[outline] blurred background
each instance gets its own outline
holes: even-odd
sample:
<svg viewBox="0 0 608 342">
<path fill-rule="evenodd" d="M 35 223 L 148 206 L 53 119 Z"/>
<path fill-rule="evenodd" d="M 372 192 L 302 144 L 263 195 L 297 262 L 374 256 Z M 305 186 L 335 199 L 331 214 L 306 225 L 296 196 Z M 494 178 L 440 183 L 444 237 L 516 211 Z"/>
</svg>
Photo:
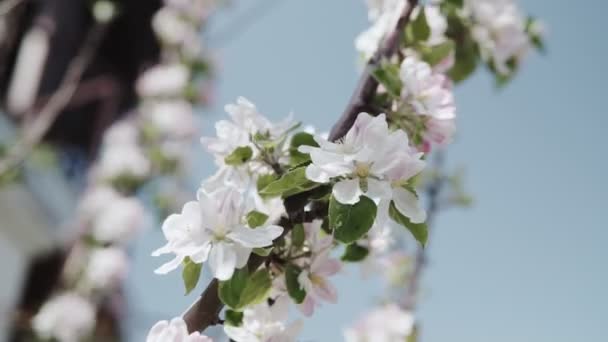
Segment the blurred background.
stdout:
<svg viewBox="0 0 608 342">
<path fill-rule="evenodd" d="M 490 76 L 482 70 L 457 88 L 458 137 L 447 153 L 450 168 L 466 167 L 466 187 L 476 200 L 471 208 L 443 211 L 434 228 L 430 245 L 430 260 L 424 280 L 420 307 L 422 342 L 457 341 L 477 342 L 494 341 L 605 341 L 608 337 L 608 249 L 608 228 L 601 215 L 608 211 L 606 145 L 601 138 L 608 121 L 605 105 L 605 56 L 608 51 L 605 36 L 604 18 L 608 5 L 600 0 L 578 3 L 543 0 L 519 0 L 524 11 L 542 18 L 548 28 L 547 55 L 529 57 L 518 76 L 503 89 L 496 89 Z M 213 17 L 203 41 L 215 51 L 218 78 L 211 105 L 200 115 L 204 135 L 214 135 L 213 122 L 224 118 L 223 105 L 243 95 L 255 103 L 262 113 L 276 120 L 293 111 L 296 119 L 322 130 L 329 129 L 344 108 L 359 75 L 352 39 L 368 25 L 363 1 L 341 0 L 239 0 Z M 73 210 L 75 198 L 71 195 L 83 182 L 75 177 L 67 182 L 59 171 L 34 171 L 27 175 L 26 188 L 0 195 L 0 267 L 4 280 L 0 284 L 0 336 L 5 334 L 12 307 L 19 301 L 33 252 L 50 246 L 55 232 L 49 232 L 49 223 L 58 223 Z M 142 341 L 153 322 L 181 314 L 207 282 L 203 280 L 190 296 L 184 296 L 179 272 L 160 277 L 152 271 L 165 261 L 149 254 L 164 243 L 159 223 L 151 219 L 147 230 L 129 249 L 133 262 L 125 290 L 128 305 L 123 332 L 129 341 Z M 339 305 L 327 304 L 306 322 L 301 341 L 340 341 L 343 329 L 381 296 L 382 287 L 374 281 L 361 279 L 359 270 L 352 266 L 334 280 L 339 291 Z M 212 160 L 197 143 L 187 178 L 193 194 L 200 181 L 214 170 Z M 130 60 L 134 65 L 158 59 L 157 46 L 140 38 L 141 47 L 132 47 Z M 72 137 L 83 145 L 94 144 L 94 132 Z M 134 75 L 115 70 L 121 82 L 132 83 Z M 0 132 L 4 140 L 13 133 L 5 121 Z M 133 94 L 125 90 L 119 103 L 131 103 Z M 110 46 L 103 53 L 120 54 L 126 51 Z M 115 33 L 121 36 L 131 31 L 134 26 L 128 25 Z M 70 165 L 77 169 L 78 157 L 70 156 Z M 85 125 L 68 118 L 68 125 Z M 150 32 L 131 33 L 145 38 Z"/>
</svg>

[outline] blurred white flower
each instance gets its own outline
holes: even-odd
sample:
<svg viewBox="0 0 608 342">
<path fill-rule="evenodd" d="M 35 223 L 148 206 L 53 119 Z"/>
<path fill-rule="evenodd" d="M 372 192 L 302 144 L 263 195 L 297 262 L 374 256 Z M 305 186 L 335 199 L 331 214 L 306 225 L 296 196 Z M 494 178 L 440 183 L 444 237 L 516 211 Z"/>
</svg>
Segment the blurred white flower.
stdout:
<svg viewBox="0 0 608 342">
<path fill-rule="evenodd" d="M 193 136 L 198 131 L 197 124 L 193 111 L 192 105 L 188 102 L 184 100 L 166 100 L 164 101 L 155 101 L 144 105 L 142 109 L 144 116 L 148 118 L 156 130 L 166 137 L 176 139 L 187 139 Z"/>
<path fill-rule="evenodd" d="M 181 317 L 175 317 L 170 322 L 163 320 L 158 322 L 150 329 L 145 342 L 213 342 L 212 339 L 198 332 L 194 332 L 189 335 L 186 324 Z"/>
<path fill-rule="evenodd" d="M 100 289 L 110 289 L 120 284 L 126 277 L 128 270 L 128 259 L 126 253 L 122 249 L 115 247 L 108 247 L 104 248 L 96 248 L 91 252 L 86 270 L 85 277 L 87 281 L 93 288 Z"/>
<path fill-rule="evenodd" d="M 119 197 L 104 207 L 96 216 L 93 222 L 92 233 L 93 237 L 98 241 L 105 243 L 112 243 L 125 244 L 129 242 L 142 228 L 144 221 L 145 210 L 138 199 L 131 197 Z"/>
<path fill-rule="evenodd" d="M 185 204 L 181 214 L 170 215 L 163 224 L 162 229 L 168 243 L 154 252 L 153 256 L 171 253 L 176 254 L 174 259 L 158 268 L 155 272 L 159 274 L 165 274 L 177 268 L 186 256 L 196 263 L 201 263 L 208 260 L 213 275 L 220 280 L 226 280 L 231 278 L 235 268 L 240 268 L 245 265 L 253 248 L 269 246 L 283 231 L 282 227 L 267 223 L 254 229 L 248 227 L 244 221 L 245 210 L 241 193 L 232 188 L 225 188 L 210 194 L 199 190 L 198 201 L 192 201 Z"/>
<path fill-rule="evenodd" d="M 353 326 L 345 330 L 344 335 L 346 342 L 401 342 L 406 341 L 408 336 L 412 333 L 414 320 L 410 313 L 402 310 L 394 304 L 390 304 L 383 307 L 371 311 L 362 318 Z"/>
<path fill-rule="evenodd" d="M 143 150 L 137 145 L 131 145 L 127 144 L 123 145 L 114 144 L 112 145 L 106 145 L 102 148 L 98 163 L 95 170 L 100 178 L 104 180 L 112 180 L 122 176 L 126 176 L 135 177 L 139 179 L 145 178 L 150 172 L 151 167 L 150 162 L 145 155 Z"/>
<path fill-rule="evenodd" d="M 190 36 L 195 29 L 192 22 L 188 21 L 180 12 L 170 7 L 162 7 L 154 16 L 152 22 L 152 26 L 155 32 L 162 42 L 171 45 L 176 45 L 182 43 L 187 36 Z"/>
<path fill-rule="evenodd" d="M 224 329 L 225 333 L 233 340 L 237 342 L 290 342 L 295 340 L 302 327 L 302 322 L 299 320 L 289 324 L 285 323 L 288 317 L 289 302 L 289 298 L 285 296 L 280 296 L 271 307 L 265 302 L 246 308 L 243 312 L 243 318 L 242 325 L 237 327 L 225 324 Z"/>
<path fill-rule="evenodd" d="M 43 305 L 32 321 L 32 327 L 38 336 L 44 339 L 55 339 L 60 342 L 76 342 L 81 341 L 91 334 L 95 324 L 96 315 L 94 306 L 89 302 L 76 293 L 67 292 L 52 298 Z"/>
<path fill-rule="evenodd" d="M 146 70 L 138 79 L 136 85 L 136 89 L 139 96 L 144 97 L 173 97 L 182 95 L 186 88 L 189 82 L 190 75 L 188 67 L 182 64 L 160 64 Z"/>
</svg>

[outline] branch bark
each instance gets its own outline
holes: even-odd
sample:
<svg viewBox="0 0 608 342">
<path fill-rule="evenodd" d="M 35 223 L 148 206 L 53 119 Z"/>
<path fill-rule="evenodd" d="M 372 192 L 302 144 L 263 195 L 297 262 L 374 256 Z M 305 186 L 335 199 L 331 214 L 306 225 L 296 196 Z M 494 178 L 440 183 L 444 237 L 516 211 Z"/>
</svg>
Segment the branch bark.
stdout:
<svg viewBox="0 0 608 342">
<path fill-rule="evenodd" d="M 352 126 L 358 114 L 370 104 L 374 97 L 378 87 L 378 83 L 373 77 L 371 73 L 380 61 L 395 54 L 398 50 L 405 27 L 409 21 L 412 11 L 418 3 L 418 0 L 402 0 L 408 2 L 399 17 L 394 29 L 390 32 L 374 55 L 367 64 L 349 101 L 345 110 L 330 132 L 329 139 L 335 141 L 343 137 Z M 214 278 L 196 302 L 191 305 L 182 316 L 188 327 L 188 332 L 202 331 L 220 321 L 219 315 L 224 305 L 218 297 L 218 281 Z M 307 198 L 308 193 L 303 193 L 285 199 L 285 204 L 289 217 L 283 224 L 285 234 L 291 230 L 296 221 L 305 222 L 295 219 L 301 216 L 302 220 L 310 219 L 303 210 L 306 201 L 302 201 L 302 197 Z M 248 265 L 250 271 L 256 270 L 267 258 L 255 255 L 250 258 Z"/>
<path fill-rule="evenodd" d="M 91 62 L 104 35 L 108 25 L 99 23 L 92 28 L 75 58 L 71 62 L 62 81 L 57 90 L 51 95 L 49 99 L 38 112 L 32 122 L 24 125 L 20 140 L 13 145 L 6 155 L 0 162 L 0 175 L 1 175 L 19 166 L 27 157 L 35 147 L 43 138 L 63 109 L 70 102 L 80 83 L 83 75 L 90 62 Z M 29 114 L 24 117 L 30 117 Z"/>
</svg>

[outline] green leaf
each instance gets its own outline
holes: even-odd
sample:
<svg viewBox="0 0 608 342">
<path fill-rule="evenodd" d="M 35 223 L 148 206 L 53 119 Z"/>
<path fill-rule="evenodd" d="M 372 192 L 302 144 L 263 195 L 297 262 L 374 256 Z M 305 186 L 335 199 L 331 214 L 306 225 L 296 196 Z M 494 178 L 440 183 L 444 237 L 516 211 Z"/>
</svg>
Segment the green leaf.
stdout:
<svg viewBox="0 0 608 342">
<path fill-rule="evenodd" d="M 186 295 L 190 293 L 196 286 L 200 277 L 201 272 L 202 264 L 198 264 L 193 262 L 189 257 L 186 257 L 183 262 L 184 266 L 182 273 L 182 277 L 184 282 L 185 290 Z"/>
<path fill-rule="evenodd" d="M 233 309 L 238 309 L 239 307 L 240 299 L 247 282 L 247 280 L 249 273 L 246 266 L 240 269 L 236 269 L 231 279 L 225 281 L 221 281 L 219 285 L 218 294 L 220 299 L 229 307 Z"/>
<path fill-rule="evenodd" d="M 426 223 L 413 223 L 397 209 L 393 201 L 392 200 L 389 209 L 389 216 L 396 222 L 403 226 L 410 231 L 416 240 L 424 247 L 426 244 L 428 237 L 428 228 Z"/>
<path fill-rule="evenodd" d="M 291 240 L 292 244 L 294 247 L 298 247 L 302 246 L 305 240 L 305 232 L 304 228 L 302 224 L 296 224 L 292 230 L 291 235 Z"/>
<path fill-rule="evenodd" d="M 261 212 L 253 210 L 248 213 L 246 217 L 247 222 L 250 228 L 256 228 L 262 225 L 267 221 L 268 217 L 269 216 Z"/>
<path fill-rule="evenodd" d="M 382 84 L 389 94 L 394 97 L 399 97 L 403 86 L 402 82 L 399 76 L 399 68 L 397 65 L 393 64 L 383 61 L 371 73 L 374 78 L 381 84 Z"/>
<path fill-rule="evenodd" d="M 413 42 L 422 42 L 427 40 L 430 36 L 431 31 L 427 21 L 424 6 L 419 6 L 420 10 L 418 14 L 414 20 L 413 20 L 409 26 L 410 27 L 409 40 Z"/>
<path fill-rule="evenodd" d="M 288 264 L 285 270 L 286 287 L 289 295 L 294 301 L 294 302 L 298 304 L 303 302 L 306 296 L 306 292 L 301 286 L 298 280 L 298 277 L 302 271 L 298 266 L 292 264 Z"/>
<path fill-rule="evenodd" d="M 269 184 L 260 191 L 260 194 L 266 196 L 280 196 L 287 197 L 293 195 L 318 187 L 321 184 L 310 181 L 306 178 L 305 171 L 305 167 L 300 167 L 289 171 L 277 180 Z"/>
<path fill-rule="evenodd" d="M 478 48 L 476 43 L 468 36 L 466 36 L 462 41 L 455 45 L 455 57 L 454 66 L 449 70 L 448 74 L 454 82 L 459 82 L 464 80 L 470 76 L 476 69 L 478 61 Z"/>
<path fill-rule="evenodd" d="M 298 151 L 298 147 L 303 145 L 308 146 L 319 147 L 312 134 L 305 132 L 299 132 L 292 137 L 290 145 L 290 163 L 293 165 L 297 165 L 305 163 L 311 160 L 309 154 L 303 153 Z"/>
<path fill-rule="evenodd" d="M 225 321 L 228 325 L 237 327 L 241 325 L 242 323 L 243 317 L 243 313 L 238 311 L 235 311 L 230 309 L 226 309 L 225 314 Z"/>
<path fill-rule="evenodd" d="M 329 223 L 330 227 L 334 232 L 335 239 L 341 242 L 349 244 L 355 242 L 366 234 L 372 226 L 376 216 L 377 210 L 375 202 L 366 196 L 361 196 L 359 201 L 353 205 L 343 204 L 339 202 L 332 196 L 329 205 Z"/>
<path fill-rule="evenodd" d="M 244 289 L 241 295 L 239 303 L 239 308 L 243 308 L 247 306 L 259 303 L 267 298 L 268 293 L 271 289 L 272 281 L 271 277 L 267 269 L 260 269 L 254 273 L 248 278 Z"/>
<path fill-rule="evenodd" d="M 361 261 L 365 259 L 369 253 L 369 250 L 365 247 L 352 243 L 354 244 L 347 245 L 343 255 L 342 255 L 341 259 L 346 262 L 357 262 Z"/>
<path fill-rule="evenodd" d="M 540 30 L 538 29 L 540 24 L 534 17 L 528 17 L 526 22 L 526 26 L 525 30 L 529 37 L 531 42 L 541 53 L 545 53 L 546 51 L 545 47 Z"/>
<path fill-rule="evenodd" d="M 463 6 L 464 1 L 462 0 L 446 0 L 444 1 L 450 4 L 451 4 L 460 8 Z"/>
<path fill-rule="evenodd" d="M 454 49 L 454 43 L 452 40 L 448 40 L 440 44 L 428 47 L 421 48 L 422 59 L 432 66 L 434 66 L 446 59 Z"/>
<path fill-rule="evenodd" d="M 269 247 L 267 248 L 253 248 L 252 252 L 256 254 L 257 255 L 265 257 L 269 255 L 272 251 L 274 247 Z"/>
<path fill-rule="evenodd" d="M 227 165 L 238 166 L 243 164 L 250 160 L 253 154 L 252 149 L 248 146 L 242 146 L 236 148 L 231 154 L 225 157 L 224 161 Z"/>
</svg>

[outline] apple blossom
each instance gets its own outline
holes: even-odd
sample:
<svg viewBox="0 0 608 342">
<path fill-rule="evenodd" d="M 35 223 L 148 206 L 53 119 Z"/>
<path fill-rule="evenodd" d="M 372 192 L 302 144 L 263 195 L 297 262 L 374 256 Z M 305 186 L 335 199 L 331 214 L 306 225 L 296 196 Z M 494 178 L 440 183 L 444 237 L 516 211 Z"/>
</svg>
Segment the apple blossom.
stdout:
<svg viewBox="0 0 608 342">
<path fill-rule="evenodd" d="M 46 339 L 55 339 L 60 342 L 76 342 L 81 341 L 92 333 L 95 323 L 96 315 L 94 307 L 91 303 L 78 294 L 70 292 L 66 292 L 52 298 L 43 305 L 32 321 L 32 327 L 39 337 Z"/>
<path fill-rule="evenodd" d="M 245 214 L 243 200 L 240 192 L 233 188 L 227 187 L 209 194 L 199 190 L 197 201 L 192 201 L 185 204 L 181 214 L 170 215 L 163 224 L 162 229 L 168 243 L 153 253 L 154 256 L 170 253 L 176 254 L 174 259 L 158 268 L 155 272 L 159 274 L 164 274 L 178 267 L 187 256 L 196 264 L 208 261 L 214 276 L 220 280 L 226 280 L 231 278 L 235 268 L 240 268 L 245 265 L 253 248 L 264 247 L 271 245 L 273 240 L 282 234 L 283 228 L 272 224 L 266 224 L 254 229 L 247 226 L 243 219 Z"/>
<path fill-rule="evenodd" d="M 243 312 L 243 318 L 242 323 L 239 327 L 225 324 L 224 329 L 226 335 L 236 342 L 290 342 L 295 340 L 302 327 L 302 322 L 299 320 L 289 324 L 285 322 L 288 316 L 289 300 L 287 296 L 281 296 L 276 299 L 272 306 L 265 302 L 246 308 Z"/>
<path fill-rule="evenodd" d="M 494 67 L 500 74 L 507 75 L 511 72 L 508 65 L 513 58 L 516 61 L 522 58 L 531 47 L 530 39 L 526 31 L 526 21 L 514 0 L 466 0 L 465 7 L 470 14 L 473 20 L 472 36 L 478 43 L 481 49 L 482 56 L 491 61 Z"/>
<path fill-rule="evenodd" d="M 315 306 L 319 306 L 322 300 L 332 303 L 337 303 L 337 289 L 328 281 L 327 277 L 334 275 L 340 271 L 342 264 L 336 259 L 329 257 L 329 251 L 324 251 L 319 254 L 313 256 L 310 266 L 303 270 L 298 277 L 298 281 L 300 285 L 306 292 L 306 296 L 303 301 L 298 307 L 307 317 L 313 314 Z"/>
<path fill-rule="evenodd" d="M 138 199 L 131 197 L 119 197 L 102 208 L 100 212 L 95 217 L 92 223 L 92 235 L 97 241 L 105 243 L 112 243 L 125 244 L 143 228 L 145 210 Z"/>
<path fill-rule="evenodd" d="M 97 165 L 96 166 L 96 171 L 99 177 L 104 180 L 110 180 L 115 179 L 121 176 L 128 176 L 142 179 L 149 175 L 151 168 L 150 162 L 141 148 L 137 145 L 107 145 L 102 148 L 101 154 Z"/>
<path fill-rule="evenodd" d="M 85 273 L 85 278 L 91 287 L 99 289 L 108 289 L 116 286 L 125 279 L 128 271 L 128 257 L 123 249 L 115 247 L 107 247 L 105 248 L 95 248 L 90 254 L 88 264 Z"/>
<path fill-rule="evenodd" d="M 374 118 L 366 113 L 360 113 L 355 122 L 344 138 L 340 142 L 334 143 L 316 136 L 315 140 L 321 147 L 300 146 L 299 151 L 310 154 L 312 162 L 306 169 L 306 177 L 314 182 L 325 183 L 336 180 L 332 193 L 337 201 L 344 204 L 353 204 L 359 201 L 360 196 L 364 194 L 373 198 L 392 199 L 401 213 L 407 216 L 415 223 L 423 222 L 426 216 L 415 195 L 402 187 L 408 180 L 420 172 L 424 168 L 425 162 L 421 160 L 422 154 L 417 152 L 410 147 L 406 133 L 400 130 L 390 132 L 384 113 Z"/>
<path fill-rule="evenodd" d="M 141 109 L 145 117 L 149 119 L 155 130 L 165 137 L 172 139 L 190 139 L 197 131 L 197 125 L 193 111 L 192 104 L 184 100 L 166 100 L 144 104 Z"/>
<path fill-rule="evenodd" d="M 183 42 L 184 37 L 191 35 L 194 28 L 192 25 L 180 12 L 173 8 L 169 7 L 162 7 L 155 15 L 152 21 L 152 26 L 157 36 L 166 44 L 175 45 Z"/>
<path fill-rule="evenodd" d="M 405 103 L 409 105 L 416 114 L 430 116 L 439 119 L 453 119 L 455 116 L 455 110 L 453 94 L 449 86 L 449 82 L 446 76 L 440 73 L 434 72 L 429 64 L 414 57 L 406 57 L 401 64 L 400 69 L 400 77 L 403 83 L 402 97 Z"/>
<path fill-rule="evenodd" d="M 370 341 L 379 342 L 401 342 L 406 341 L 407 337 L 412 333 L 414 321 L 411 314 L 402 310 L 394 304 L 389 304 L 385 306 L 374 310 L 367 314 L 354 325 L 345 330 L 344 335 L 346 342 L 366 342 Z"/>
<path fill-rule="evenodd" d="M 213 342 L 212 339 L 198 332 L 189 333 L 185 321 L 180 317 L 176 317 L 169 322 L 164 320 L 158 322 L 150 329 L 145 342 Z"/>
<path fill-rule="evenodd" d="M 146 70 L 138 79 L 136 85 L 136 89 L 139 96 L 144 97 L 173 97 L 182 95 L 188 84 L 190 76 L 189 70 L 185 65 L 176 63 L 172 64 L 160 64 Z"/>
<path fill-rule="evenodd" d="M 395 0 L 368 0 L 369 11 L 368 16 L 372 22 L 372 26 L 368 29 L 357 36 L 355 40 L 355 47 L 361 54 L 365 60 L 370 59 L 376 51 L 387 33 L 394 28 L 398 20 L 400 14 L 404 7 L 408 5 L 407 1 Z"/>
</svg>

